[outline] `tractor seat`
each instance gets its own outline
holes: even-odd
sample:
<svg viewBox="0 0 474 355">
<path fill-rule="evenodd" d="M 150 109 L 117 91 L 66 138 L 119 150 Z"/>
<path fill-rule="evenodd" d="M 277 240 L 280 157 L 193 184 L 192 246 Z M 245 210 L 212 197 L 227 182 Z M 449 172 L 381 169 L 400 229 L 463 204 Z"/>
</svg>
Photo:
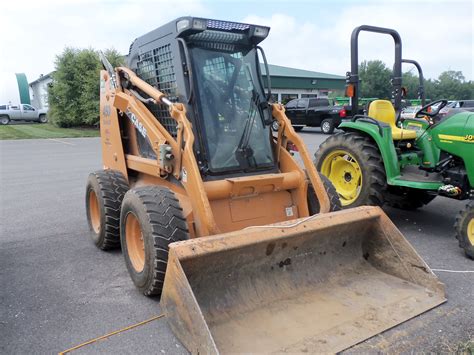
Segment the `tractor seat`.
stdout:
<svg viewBox="0 0 474 355">
<path fill-rule="evenodd" d="M 391 102 L 387 100 L 375 100 L 370 103 L 369 109 L 368 116 L 386 124 L 390 125 L 392 134 L 393 140 L 401 140 L 416 139 L 416 131 L 412 130 L 398 128 L 395 124 L 396 120 L 396 114 L 393 106 Z"/>
</svg>

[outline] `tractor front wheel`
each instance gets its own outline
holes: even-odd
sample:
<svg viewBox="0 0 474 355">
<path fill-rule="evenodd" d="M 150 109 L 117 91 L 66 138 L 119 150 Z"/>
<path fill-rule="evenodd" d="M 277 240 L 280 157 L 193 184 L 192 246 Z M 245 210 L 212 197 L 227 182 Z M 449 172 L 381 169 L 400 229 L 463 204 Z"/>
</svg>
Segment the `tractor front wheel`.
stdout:
<svg viewBox="0 0 474 355">
<path fill-rule="evenodd" d="M 161 295 L 164 282 L 168 258 L 169 243 L 189 239 L 188 227 L 178 200 L 172 191 L 167 188 L 158 186 L 148 186 L 129 190 L 123 200 L 120 219 L 120 232 L 122 249 L 128 271 L 136 287 L 147 296 L 157 296 Z"/>
<path fill-rule="evenodd" d="M 383 192 L 386 188 L 386 177 L 384 168 L 379 150 L 376 144 L 369 138 L 360 134 L 352 132 L 345 132 L 336 134 L 330 137 L 324 142 L 320 146 L 318 150 L 315 154 L 315 164 L 318 171 L 319 171 L 331 181 L 340 197 L 342 207 L 345 208 L 355 207 L 363 205 L 375 205 L 382 206 L 384 202 L 383 196 Z"/>
<path fill-rule="evenodd" d="M 460 211 L 456 217 L 455 225 L 454 226 L 456 233 L 456 238 L 458 239 L 460 248 L 463 248 L 466 254 L 469 258 L 474 259 L 474 201 L 470 200 L 466 205 L 464 209 Z"/>
</svg>

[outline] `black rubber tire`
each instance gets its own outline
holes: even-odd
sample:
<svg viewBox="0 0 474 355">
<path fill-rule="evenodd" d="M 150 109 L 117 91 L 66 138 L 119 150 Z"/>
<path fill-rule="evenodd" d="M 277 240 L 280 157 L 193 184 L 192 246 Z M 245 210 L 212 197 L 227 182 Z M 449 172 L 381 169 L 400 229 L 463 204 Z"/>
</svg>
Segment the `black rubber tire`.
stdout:
<svg viewBox="0 0 474 355">
<path fill-rule="evenodd" d="M 296 132 L 299 132 L 303 130 L 304 126 L 293 126 L 293 127 Z"/>
<path fill-rule="evenodd" d="M 10 120 L 8 116 L 0 116 L 0 124 L 3 125 L 8 125 L 10 122 Z"/>
<path fill-rule="evenodd" d="M 43 114 L 39 116 L 39 118 L 38 122 L 39 122 L 43 124 L 47 123 L 48 121 L 47 115 L 45 114 Z"/>
<path fill-rule="evenodd" d="M 120 228 L 122 249 L 128 271 L 136 287 L 147 296 L 157 296 L 161 295 L 164 282 L 168 256 L 168 247 L 170 243 L 189 239 L 188 227 L 178 200 L 172 191 L 165 187 L 157 186 L 148 186 L 129 190 L 123 200 L 120 221 Z M 144 243 L 145 263 L 142 271 L 137 272 L 133 266 L 129 256 L 127 247 L 125 221 L 129 213 L 134 213 L 139 223 Z"/>
<path fill-rule="evenodd" d="M 334 132 L 335 128 L 335 127 L 334 123 L 332 119 L 324 119 L 321 123 L 321 131 L 325 134 L 331 134 Z"/>
<path fill-rule="evenodd" d="M 459 244 L 460 247 L 464 249 L 466 256 L 474 260 L 474 244 L 471 243 L 468 237 L 468 223 L 474 219 L 474 200 L 470 200 L 466 205 L 465 208 L 460 211 L 456 217 L 454 227 Z"/>
<path fill-rule="evenodd" d="M 328 178 L 320 173 L 320 177 L 323 183 L 325 189 L 328 195 L 330 202 L 330 212 L 342 210 L 340 199 L 334 186 Z M 311 183 L 308 186 L 307 198 L 310 215 L 314 215 L 320 212 L 320 205 L 315 193 L 314 189 Z"/>
<path fill-rule="evenodd" d="M 278 121 L 274 120 L 273 119 L 271 126 L 272 131 L 277 132 L 278 132 L 279 126 L 279 125 Z"/>
<path fill-rule="evenodd" d="M 360 192 L 356 200 L 348 205 L 342 206 L 343 209 L 366 205 L 371 205 L 382 206 L 384 202 L 383 194 L 386 189 L 386 175 L 382 159 L 377 145 L 368 137 L 356 132 L 345 132 L 338 133 L 327 138 L 319 147 L 315 154 L 315 158 L 314 163 L 318 171 L 320 171 L 324 158 L 333 151 L 342 149 L 348 152 L 358 161 L 362 174 L 362 184 Z"/>
<path fill-rule="evenodd" d="M 90 235 L 95 245 L 102 250 L 110 250 L 120 247 L 120 210 L 123 197 L 129 188 L 128 183 L 122 173 L 112 170 L 101 170 L 90 174 L 87 181 L 85 201 L 86 203 L 86 212 L 88 224 L 91 232 Z M 95 231 L 91 223 L 90 198 L 90 190 L 93 189 L 98 202 L 100 214 L 100 225 L 98 233 Z"/>
<path fill-rule="evenodd" d="M 433 194 L 430 194 L 425 190 L 406 188 L 392 186 L 388 186 L 386 192 L 384 192 L 385 203 L 389 206 L 400 209 L 405 210 L 415 210 L 431 202 L 437 195 Z"/>
</svg>

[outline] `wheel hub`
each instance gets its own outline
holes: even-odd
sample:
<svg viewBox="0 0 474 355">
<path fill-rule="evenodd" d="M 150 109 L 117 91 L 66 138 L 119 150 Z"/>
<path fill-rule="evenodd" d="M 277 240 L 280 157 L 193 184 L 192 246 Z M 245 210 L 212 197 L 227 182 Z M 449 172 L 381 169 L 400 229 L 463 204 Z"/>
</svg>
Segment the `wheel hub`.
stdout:
<svg viewBox="0 0 474 355">
<path fill-rule="evenodd" d="M 139 222 L 136 216 L 131 212 L 129 212 L 126 218 L 125 223 L 125 238 L 127 246 L 127 251 L 132 265 L 136 272 L 140 272 L 143 271 L 145 263 L 145 250 L 143 236 Z"/>
<path fill-rule="evenodd" d="M 89 192 L 89 203 L 90 219 L 92 228 L 97 235 L 100 231 L 101 224 L 100 217 L 100 210 L 98 200 L 95 192 L 92 188 Z"/>
<path fill-rule="evenodd" d="M 344 176 L 344 180 L 347 182 L 350 182 L 352 179 L 352 174 L 351 176 L 350 172 L 345 172 Z"/>
<path fill-rule="evenodd" d="M 474 218 L 472 218 L 468 224 L 467 229 L 467 234 L 469 242 L 474 246 Z"/>
<path fill-rule="evenodd" d="M 321 172 L 330 179 L 339 195 L 343 206 L 347 206 L 353 203 L 359 196 L 362 184 L 362 175 L 360 166 L 356 159 L 348 151 L 340 149 L 332 152 L 324 158 L 321 167 Z"/>
</svg>

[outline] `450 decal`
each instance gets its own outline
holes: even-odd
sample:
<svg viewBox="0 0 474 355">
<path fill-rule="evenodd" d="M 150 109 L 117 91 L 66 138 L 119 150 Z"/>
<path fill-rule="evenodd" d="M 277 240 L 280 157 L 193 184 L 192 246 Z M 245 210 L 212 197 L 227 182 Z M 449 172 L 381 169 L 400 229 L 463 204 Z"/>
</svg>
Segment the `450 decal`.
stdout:
<svg viewBox="0 0 474 355">
<path fill-rule="evenodd" d="M 126 113 L 129 118 L 136 128 L 141 134 L 144 138 L 147 138 L 147 133 L 146 129 L 143 125 L 137 118 L 134 113 L 127 109 Z"/>
</svg>

